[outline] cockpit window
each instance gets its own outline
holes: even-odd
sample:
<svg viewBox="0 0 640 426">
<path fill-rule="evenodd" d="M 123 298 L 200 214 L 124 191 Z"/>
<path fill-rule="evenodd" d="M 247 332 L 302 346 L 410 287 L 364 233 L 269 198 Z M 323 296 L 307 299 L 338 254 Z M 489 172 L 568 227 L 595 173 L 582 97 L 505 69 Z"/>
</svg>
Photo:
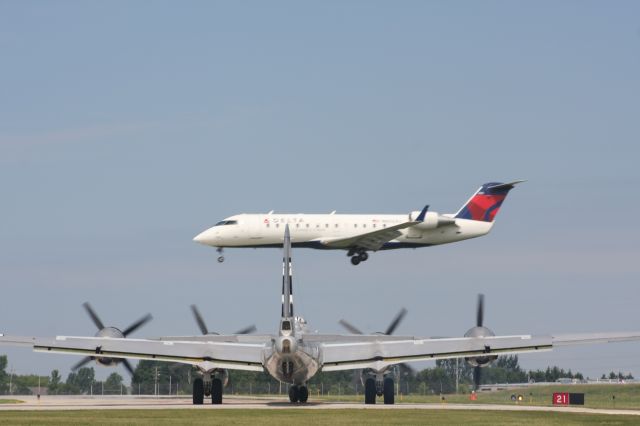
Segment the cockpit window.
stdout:
<svg viewBox="0 0 640 426">
<path fill-rule="evenodd" d="M 235 220 L 224 220 L 215 224 L 214 226 L 232 225 L 236 225 L 238 222 Z"/>
</svg>

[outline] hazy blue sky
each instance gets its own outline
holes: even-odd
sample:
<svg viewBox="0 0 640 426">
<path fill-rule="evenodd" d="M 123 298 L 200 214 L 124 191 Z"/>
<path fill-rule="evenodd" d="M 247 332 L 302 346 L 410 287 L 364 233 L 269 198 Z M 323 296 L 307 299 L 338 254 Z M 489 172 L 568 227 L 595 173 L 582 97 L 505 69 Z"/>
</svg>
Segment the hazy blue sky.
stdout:
<svg viewBox="0 0 640 426">
<path fill-rule="evenodd" d="M 497 333 L 583 332 L 640 329 L 639 189 L 640 2 L 371 2 L 84 2 L 0 1 L 0 301 L 0 331 L 30 335 L 85 335 L 96 331 L 80 304 L 89 299 L 106 323 L 123 327 L 149 311 L 156 318 L 136 336 L 198 333 L 187 306 L 197 302 L 212 329 L 227 333 L 254 322 L 261 332 L 274 332 L 279 316 L 281 259 L 279 250 L 228 250 L 225 264 L 217 264 L 215 251 L 192 242 L 193 236 L 222 218 L 239 212 L 408 212 L 430 204 L 433 211 L 454 212 L 482 182 L 527 179 L 507 199 L 490 236 L 436 248 L 375 253 L 367 263 L 353 268 L 343 252 L 294 250 L 296 307 L 321 332 L 339 332 L 338 320 L 344 316 L 368 331 L 382 330 L 403 305 L 410 311 L 397 333 L 423 335 L 461 335 L 473 325 L 476 293 L 487 294 L 486 324 Z M 526 369 L 556 364 L 594 376 L 613 369 L 640 375 L 640 343 L 566 349 L 520 357 Z M 53 367 L 66 373 L 77 357 L 37 355 L 26 349 L 10 349 L 8 362 L 16 371 L 48 374 Z M 101 378 L 112 370 L 98 369 Z"/>
</svg>

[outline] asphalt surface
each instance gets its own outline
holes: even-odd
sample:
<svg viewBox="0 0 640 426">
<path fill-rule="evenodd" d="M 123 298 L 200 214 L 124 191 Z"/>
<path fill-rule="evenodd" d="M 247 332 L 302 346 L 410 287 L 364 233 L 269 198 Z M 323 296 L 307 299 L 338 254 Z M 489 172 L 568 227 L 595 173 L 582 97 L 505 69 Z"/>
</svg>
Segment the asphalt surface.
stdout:
<svg viewBox="0 0 640 426">
<path fill-rule="evenodd" d="M 205 404 L 200 406 L 193 406 L 190 398 L 179 397 L 97 396 L 43 396 L 39 399 L 34 396 L 17 396 L 14 398 L 24 402 L 15 404 L 0 404 L 0 411 L 13 410 L 73 410 L 120 409 L 268 409 L 285 409 L 292 408 L 308 410 L 325 409 L 386 409 L 469 410 L 520 411 L 535 411 L 624 415 L 635 415 L 640 416 L 640 410 L 595 409 L 579 407 L 530 406 L 524 405 L 458 404 L 413 404 L 403 403 L 392 405 L 377 404 L 373 405 L 366 405 L 359 403 L 345 403 L 321 401 L 295 405 L 290 404 L 286 398 L 270 397 L 252 397 L 226 396 L 222 405 Z"/>
</svg>

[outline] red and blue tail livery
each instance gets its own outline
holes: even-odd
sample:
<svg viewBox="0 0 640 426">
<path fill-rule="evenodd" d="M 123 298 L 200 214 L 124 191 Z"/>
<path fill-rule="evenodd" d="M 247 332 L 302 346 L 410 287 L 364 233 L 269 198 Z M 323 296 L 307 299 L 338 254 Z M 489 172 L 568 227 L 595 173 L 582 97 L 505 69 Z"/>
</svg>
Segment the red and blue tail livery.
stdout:
<svg viewBox="0 0 640 426">
<path fill-rule="evenodd" d="M 454 217 L 457 218 L 488 222 L 493 222 L 494 219 L 509 191 L 517 184 L 523 182 L 522 180 L 507 183 L 492 182 L 484 184 L 468 201 L 458 212 Z"/>
</svg>

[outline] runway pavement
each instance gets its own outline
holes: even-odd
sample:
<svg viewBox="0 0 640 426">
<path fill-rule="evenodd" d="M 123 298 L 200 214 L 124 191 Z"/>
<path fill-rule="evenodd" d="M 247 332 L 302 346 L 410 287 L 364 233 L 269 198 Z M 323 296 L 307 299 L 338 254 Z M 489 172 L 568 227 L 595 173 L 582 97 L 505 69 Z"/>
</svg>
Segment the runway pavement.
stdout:
<svg viewBox="0 0 640 426">
<path fill-rule="evenodd" d="M 57 410 L 136 409 L 281 409 L 293 408 L 307 410 L 330 409 L 398 409 L 451 410 L 485 410 L 508 411 L 536 411 L 622 415 L 635 415 L 640 416 L 640 410 L 595 409 L 579 407 L 569 407 L 510 405 L 472 404 L 414 404 L 404 403 L 392 405 L 377 404 L 373 405 L 366 405 L 358 403 L 320 402 L 310 402 L 305 404 L 293 405 L 288 402 L 287 398 L 269 397 L 254 397 L 226 396 L 222 405 L 215 405 L 207 404 L 199 406 L 192 405 L 191 398 L 177 397 L 100 396 L 43 396 L 39 399 L 34 396 L 19 397 L 15 398 L 25 402 L 14 404 L 0 404 L 0 411 L 13 410 Z"/>
</svg>

